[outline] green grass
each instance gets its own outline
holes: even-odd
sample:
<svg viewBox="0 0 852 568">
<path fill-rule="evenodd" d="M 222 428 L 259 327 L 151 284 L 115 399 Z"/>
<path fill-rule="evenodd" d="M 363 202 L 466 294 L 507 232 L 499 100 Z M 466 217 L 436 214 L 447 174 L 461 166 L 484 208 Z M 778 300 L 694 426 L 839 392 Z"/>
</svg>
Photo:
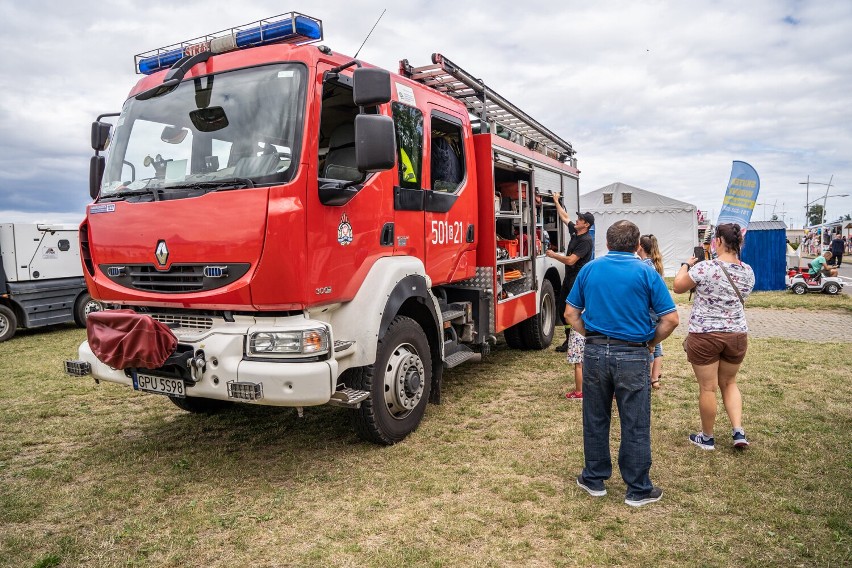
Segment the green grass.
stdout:
<svg viewBox="0 0 852 568">
<path fill-rule="evenodd" d="M 739 454 L 725 443 L 729 423 L 720 408 L 717 452 L 703 452 L 690 446 L 685 436 L 698 427 L 697 389 L 676 337 L 666 340 L 663 389 L 653 394 L 653 480 L 666 490 L 661 502 L 636 510 L 623 505 L 623 486 L 616 468 L 607 497 L 594 500 L 576 487 L 573 479 L 582 466 L 581 404 L 562 398 L 571 381 L 564 357 L 551 351 L 521 352 L 500 348 L 482 363 L 473 363 L 445 372 L 444 405 L 430 406 L 420 430 L 394 447 L 377 447 L 356 440 L 344 411 L 327 407 L 307 408 L 303 420 L 291 409 L 245 407 L 211 416 L 185 414 L 162 397 L 138 394 L 120 386 L 64 377 L 60 361 L 74 356 L 85 332 L 59 327 L 43 333 L 23 333 L 0 348 L 0 566 L 74 567 L 79 566 L 583 566 L 598 565 L 693 566 L 836 566 L 852 564 L 852 489 L 849 482 L 852 467 L 849 365 L 826 365 L 826 361 L 848 361 L 849 346 L 753 339 L 741 375 L 745 424 L 753 447 Z"/>
</svg>

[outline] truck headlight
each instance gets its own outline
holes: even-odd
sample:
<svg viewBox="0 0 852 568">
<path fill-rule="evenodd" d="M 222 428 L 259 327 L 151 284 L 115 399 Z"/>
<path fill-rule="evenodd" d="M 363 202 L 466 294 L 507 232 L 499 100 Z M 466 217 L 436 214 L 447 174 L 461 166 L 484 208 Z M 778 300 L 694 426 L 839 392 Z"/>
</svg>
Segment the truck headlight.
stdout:
<svg viewBox="0 0 852 568">
<path fill-rule="evenodd" d="M 298 331 L 268 331 L 251 333 L 247 345 L 247 356 L 271 357 L 282 356 L 319 355 L 327 353 L 329 349 L 328 331 L 324 328 Z"/>
</svg>

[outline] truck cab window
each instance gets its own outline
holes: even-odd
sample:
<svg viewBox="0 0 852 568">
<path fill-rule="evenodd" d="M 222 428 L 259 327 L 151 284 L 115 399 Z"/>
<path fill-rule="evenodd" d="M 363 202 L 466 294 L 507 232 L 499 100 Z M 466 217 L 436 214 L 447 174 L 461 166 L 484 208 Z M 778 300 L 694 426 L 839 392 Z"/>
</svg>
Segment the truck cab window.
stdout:
<svg viewBox="0 0 852 568">
<path fill-rule="evenodd" d="M 465 168 L 463 150 L 463 140 L 461 130 L 461 126 L 442 119 L 434 115 L 432 117 L 431 142 L 431 162 L 432 190 L 453 193 L 458 191 L 465 176 Z"/>
<path fill-rule="evenodd" d="M 415 189 L 421 188 L 422 155 L 423 143 L 423 113 L 418 109 L 394 101 L 392 108 L 396 132 L 398 152 L 399 186 L 404 188 Z"/>
<path fill-rule="evenodd" d="M 364 178 L 364 174 L 357 169 L 354 133 L 354 121 L 360 110 L 354 103 L 352 87 L 328 80 L 323 86 L 322 105 L 320 121 L 319 154 L 319 178 L 346 181 L 358 181 Z"/>
</svg>

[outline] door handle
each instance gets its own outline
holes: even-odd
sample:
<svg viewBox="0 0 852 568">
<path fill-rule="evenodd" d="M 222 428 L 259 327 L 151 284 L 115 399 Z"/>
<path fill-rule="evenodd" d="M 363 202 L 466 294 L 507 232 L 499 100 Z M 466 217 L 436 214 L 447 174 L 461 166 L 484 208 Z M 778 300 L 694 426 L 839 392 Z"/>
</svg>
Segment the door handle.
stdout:
<svg viewBox="0 0 852 568">
<path fill-rule="evenodd" d="M 475 239 L 475 231 L 474 224 L 469 224 L 467 228 L 466 241 L 468 243 L 473 243 Z"/>
<path fill-rule="evenodd" d="M 384 224 L 381 234 L 380 241 L 380 246 L 393 246 L 394 240 L 394 223 L 389 222 Z"/>
</svg>

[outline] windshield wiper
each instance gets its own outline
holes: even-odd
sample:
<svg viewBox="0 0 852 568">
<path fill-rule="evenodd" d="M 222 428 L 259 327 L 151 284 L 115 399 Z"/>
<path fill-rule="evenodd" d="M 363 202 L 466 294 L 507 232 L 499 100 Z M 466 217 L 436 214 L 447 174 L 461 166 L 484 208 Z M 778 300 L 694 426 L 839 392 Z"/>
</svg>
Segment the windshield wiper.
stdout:
<svg viewBox="0 0 852 568">
<path fill-rule="evenodd" d="M 255 187 L 254 183 L 251 179 L 245 178 L 231 178 L 231 179 L 215 181 L 200 181 L 168 186 L 166 189 L 206 189 L 209 191 L 214 191 L 230 189 L 237 189 L 246 187 L 251 188 Z"/>
<path fill-rule="evenodd" d="M 103 201 L 110 200 L 114 198 L 121 198 L 142 196 L 149 195 L 153 196 L 154 201 L 160 201 L 159 193 L 163 190 L 160 188 L 142 188 L 130 190 L 120 191 L 103 195 L 99 201 Z"/>
</svg>

